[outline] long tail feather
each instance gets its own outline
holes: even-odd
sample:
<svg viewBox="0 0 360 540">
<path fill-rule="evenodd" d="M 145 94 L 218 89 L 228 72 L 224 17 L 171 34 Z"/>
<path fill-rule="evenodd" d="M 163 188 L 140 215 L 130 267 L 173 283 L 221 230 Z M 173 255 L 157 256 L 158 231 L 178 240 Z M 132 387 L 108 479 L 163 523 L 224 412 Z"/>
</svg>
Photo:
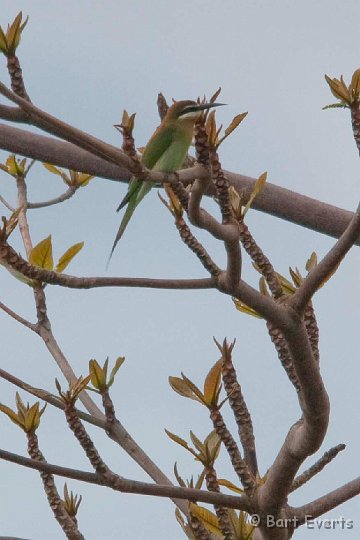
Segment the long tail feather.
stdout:
<svg viewBox="0 0 360 540">
<path fill-rule="evenodd" d="M 117 244 L 123 235 L 128 224 L 135 210 L 138 205 L 142 200 L 146 194 L 151 190 L 152 184 L 148 182 L 140 182 L 136 181 L 136 189 L 132 190 L 132 195 L 129 199 L 127 208 L 122 219 L 116 236 L 108 259 L 107 266 L 108 266 L 112 256 Z"/>
<path fill-rule="evenodd" d="M 133 196 L 140 190 L 142 182 L 135 179 L 132 179 L 129 184 L 128 190 L 126 194 L 120 203 L 117 209 L 115 210 L 118 212 L 128 204 Z"/>
</svg>

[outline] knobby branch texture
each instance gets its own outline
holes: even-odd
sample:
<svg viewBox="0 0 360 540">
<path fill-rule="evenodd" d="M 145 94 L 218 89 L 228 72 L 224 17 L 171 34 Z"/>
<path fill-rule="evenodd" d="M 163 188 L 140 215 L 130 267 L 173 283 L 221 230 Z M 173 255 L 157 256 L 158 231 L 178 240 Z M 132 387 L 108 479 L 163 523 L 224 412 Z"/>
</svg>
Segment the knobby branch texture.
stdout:
<svg viewBox="0 0 360 540">
<path fill-rule="evenodd" d="M 232 508 L 241 511 L 236 519 L 244 519 L 248 537 L 257 540 L 286 540 L 292 537 L 295 528 L 304 523 L 305 515 L 319 516 L 360 493 L 360 480 L 356 479 L 305 505 L 294 509 L 287 504 L 288 495 L 320 472 L 344 447 L 339 445 L 301 475 L 296 475 L 304 461 L 322 446 L 329 422 L 329 400 L 319 369 L 318 329 L 311 301 L 318 288 L 330 278 L 352 246 L 360 243 L 360 215 L 336 208 L 270 184 L 265 186 L 251 204 L 254 208 L 337 238 L 334 248 L 304 278 L 287 287 L 244 223 L 245 213 L 242 209 L 251 198 L 255 183 L 253 179 L 223 170 L 218 154 L 217 133 L 214 117 L 206 113 L 198 118 L 195 131 L 196 162 L 186 169 L 170 174 L 147 170 L 135 152 L 135 142 L 127 132 L 123 145 L 124 152 L 52 116 L 34 105 L 25 89 L 20 63 L 9 42 L 5 51 L 13 92 L 0 82 L 0 94 L 16 106 L 0 105 L 0 119 L 37 127 L 61 140 L 0 124 L 0 149 L 112 180 L 128 181 L 132 175 L 144 181 L 173 186 L 173 197 L 167 206 L 173 215 L 181 239 L 192 251 L 209 275 L 202 279 L 174 279 L 79 277 L 62 274 L 28 262 L 14 251 L 9 242 L 11 223 L 5 220 L 0 235 L 0 260 L 5 267 L 25 277 L 34 292 L 36 323 L 31 323 L 0 302 L 0 308 L 18 322 L 39 335 L 69 382 L 69 390 L 60 394 L 60 399 L 30 385 L 0 369 L 1 377 L 64 411 L 70 428 L 95 471 L 91 473 L 47 463 L 39 448 L 36 432 L 42 413 L 17 399 L 18 413 L 2 406 L 1 410 L 27 432 L 30 459 L 0 449 L 0 458 L 40 471 L 44 489 L 55 516 L 67 538 L 82 539 L 75 515 L 60 498 L 54 485 L 53 474 L 105 486 L 124 493 L 137 493 L 171 498 L 183 515 L 183 527 L 196 538 L 211 539 L 215 528 L 228 540 L 236 538 Z M 298 396 L 300 412 L 298 421 L 291 427 L 265 478 L 260 478 L 252 419 L 233 362 L 233 345 L 218 345 L 222 358 L 206 377 L 203 393 L 185 377 L 176 389 L 182 396 L 198 400 L 207 406 L 217 442 L 201 442 L 194 435 L 193 443 L 201 454 L 208 491 L 189 487 L 177 476 L 181 487 L 175 487 L 130 436 L 118 419 L 109 392 L 112 382 L 107 377 L 107 366 L 91 368 L 88 378 L 77 378 L 53 334 L 46 303 L 44 284 L 53 284 L 74 288 L 111 287 L 148 287 L 170 289 L 216 289 L 240 302 L 241 308 L 265 319 L 281 363 Z M 109 469 L 83 425 L 82 419 L 100 427 L 136 461 L 156 483 L 148 484 L 124 478 Z M 16 219 L 29 260 L 33 249 L 27 211 L 61 203 L 74 195 L 76 189 L 71 187 L 62 195 L 49 201 L 28 203 L 25 172 L 16 171 L 19 211 Z M 216 471 L 216 444 L 224 446 L 244 492 L 236 496 L 222 495 Z M 227 265 L 222 270 L 197 239 L 194 230 L 201 228 L 224 245 Z M 250 257 L 263 279 L 260 292 L 248 285 L 241 274 L 243 251 Z M 207 530 L 206 523 L 196 505 L 189 506 L 189 501 L 211 503 L 215 510 L 212 533 Z M 201 207 L 205 195 L 214 196 L 220 207 L 221 221 Z M 238 430 L 238 437 L 231 433 L 220 410 L 226 402 L 231 408 Z M 89 380 L 102 395 L 103 413 L 85 391 Z M 267 516 L 288 520 L 289 526 L 268 527 Z M 169 107 L 162 94 L 158 101 L 160 117 L 164 118 Z M 232 201 L 230 189 L 231 184 L 242 195 L 241 205 Z M 6 39 L 23 30 L 20 17 Z M 74 405 L 79 397 L 89 414 L 79 411 Z M 247 520 L 254 513 L 259 517 L 256 529 Z M 222 380 L 226 399 L 219 403 Z M 178 438 L 177 442 L 188 449 L 187 444 Z"/>
</svg>

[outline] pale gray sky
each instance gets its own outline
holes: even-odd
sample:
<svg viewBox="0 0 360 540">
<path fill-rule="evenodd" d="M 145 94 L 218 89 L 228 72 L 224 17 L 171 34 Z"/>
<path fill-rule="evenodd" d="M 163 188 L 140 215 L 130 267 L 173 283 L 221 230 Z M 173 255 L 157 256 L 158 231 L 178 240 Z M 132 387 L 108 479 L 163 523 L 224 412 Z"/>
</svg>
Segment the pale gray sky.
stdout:
<svg viewBox="0 0 360 540">
<path fill-rule="evenodd" d="M 161 90 L 167 98 L 192 99 L 223 86 L 221 100 L 229 105 L 218 111 L 218 119 L 226 125 L 237 112 L 250 111 L 246 121 L 222 147 L 221 158 L 225 168 L 255 177 L 267 169 L 270 182 L 348 209 L 354 209 L 359 198 L 359 162 L 347 111 L 321 111 L 333 99 L 322 76 L 344 74 L 346 81 L 359 65 L 359 1 L 242 1 L 98 1 L 1 0 L 0 23 L 5 26 L 21 10 L 30 17 L 19 51 L 27 88 L 34 103 L 58 117 L 113 144 L 122 143 L 112 124 L 119 122 L 123 108 L 136 113 L 136 145 L 143 146 L 158 123 L 156 96 Z M 165 437 L 164 426 L 186 438 L 190 429 L 203 438 L 211 429 L 203 408 L 178 396 L 168 387 L 167 377 L 183 371 L 198 384 L 218 356 L 211 337 L 237 339 L 235 355 L 240 381 L 253 416 L 261 471 L 263 475 L 276 454 L 290 425 L 299 418 L 299 410 L 293 390 L 283 373 L 262 322 L 236 312 L 230 299 L 214 292 L 176 292 L 118 289 L 78 291 L 50 287 L 46 289 L 54 333 L 78 374 L 86 372 L 89 358 L 127 356 L 112 393 L 120 418 L 134 437 L 171 477 L 174 460 L 185 478 L 198 473 L 200 467 Z M 324 472 L 290 499 L 290 504 L 302 505 L 358 475 L 360 440 L 358 428 L 358 396 L 359 364 L 355 345 L 359 329 L 359 250 L 355 247 L 331 282 L 318 293 L 315 302 L 320 327 L 322 372 L 332 404 L 330 427 L 323 447 L 308 465 L 330 447 L 344 441 L 348 448 Z M 68 271 L 77 275 L 105 275 L 105 264 L 120 218 L 114 211 L 126 187 L 98 179 L 62 205 L 30 213 L 30 224 L 35 244 L 52 232 L 55 254 L 61 255 L 69 245 L 85 239 L 85 247 Z M 116 252 L 108 274 L 173 277 L 202 277 L 205 272 L 179 239 L 169 214 L 162 208 L 154 190 L 138 210 Z M 185 538 L 174 518 L 172 503 L 158 499 L 124 495 L 70 481 L 70 487 L 84 496 L 78 519 L 85 539 Z M 64 538 L 46 503 L 37 473 L 0 462 L 0 534 L 37 540 Z M 302 268 L 313 249 L 321 257 L 333 244 L 333 240 L 253 211 L 248 220 L 254 235 L 279 272 L 286 273 L 289 265 Z M 0 312 L 1 366 L 36 386 L 52 390 L 59 373 L 39 340 Z M 40 444 L 48 461 L 91 470 L 81 450 L 66 428 L 62 415 L 48 408 L 39 431 Z M 359 501 L 354 499 L 326 516 L 354 520 L 354 530 L 317 531 L 303 530 L 296 535 L 298 539 L 360 538 Z M 148 480 L 141 470 L 120 450 L 95 429 L 89 429 L 108 464 L 124 476 Z M 2 270 L 2 301 L 25 316 L 34 319 L 33 293 Z M 31 201 L 43 200 L 63 192 L 63 184 L 37 164 L 28 182 Z M 22 432 L 0 415 L 1 448 L 26 454 L 26 443 Z M 198 233 L 219 265 L 224 263 L 223 248 L 203 234 Z M 15 389 L 0 380 L 1 402 L 12 405 Z M 0 193 L 14 202 L 14 184 L 2 174 Z M 224 452 L 221 475 L 235 481 Z M 243 276 L 254 285 L 258 278 L 246 263 Z M 1 60 L 1 81 L 7 81 L 5 62 Z M 13 244 L 21 250 L 19 238 L 14 235 Z"/>
</svg>

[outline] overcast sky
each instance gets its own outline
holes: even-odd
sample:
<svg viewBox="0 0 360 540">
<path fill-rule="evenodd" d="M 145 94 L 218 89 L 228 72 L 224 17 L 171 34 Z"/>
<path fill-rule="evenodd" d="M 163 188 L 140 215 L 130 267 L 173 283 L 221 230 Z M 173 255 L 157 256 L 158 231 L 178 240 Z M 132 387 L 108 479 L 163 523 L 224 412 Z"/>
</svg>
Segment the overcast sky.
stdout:
<svg viewBox="0 0 360 540">
<path fill-rule="evenodd" d="M 324 80 L 324 73 L 349 79 L 359 64 L 359 2 L 355 0 L 336 1 L 182 0 L 85 1 L 1 0 L 0 24 L 4 26 L 21 10 L 30 17 L 19 51 L 27 88 L 33 102 L 52 114 L 117 146 L 122 142 L 114 128 L 124 108 L 136 114 L 136 146 L 144 145 L 158 123 L 156 100 L 159 90 L 169 99 L 195 99 L 199 95 L 210 95 L 221 85 L 221 100 L 229 105 L 218 110 L 219 122 L 227 125 L 236 113 L 249 111 L 246 121 L 222 147 L 221 157 L 224 168 L 255 177 L 267 169 L 270 182 L 353 211 L 359 201 L 359 160 L 352 136 L 348 111 L 322 111 L 323 106 L 334 101 Z M 208 369 L 219 358 L 211 337 L 237 339 L 234 356 L 240 380 L 253 418 L 262 475 L 269 468 L 291 424 L 299 418 L 299 409 L 293 388 L 286 378 L 270 342 L 263 322 L 236 312 L 231 299 L 214 292 L 171 292 L 140 289 L 67 290 L 49 286 L 46 290 L 54 334 L 78 374 L 86 373 L 89 358 L 113 361 L 119 355 L 127 356 L 112 393 L 119 416 L 136 440 L 171 478 L 174 461 L 185 478 L 200 472 L 199 465 L 165 437 L 164 427 L 187 438 L 190 429 L 203 438 L 212 429 L 204 409 L 179 397 L 170 388 L 166 377 L 183 372 L 200 385 Z M 119 223 L 115 208 L 127 189 L 123 184 L 97 179 L 62 205 L 28 213 L 34 244 L 52 233 L 55 255 L 59 256 L 73 243 L 84 240 L 86 245 L 68 271 L 75 275 L 204 277 L 204 270 L 179 239 L 170 217 L 153 190 L 137 211 L 117 249 L 107 274 L 104 266 Z M 318 293 L 315 302 L 321 336 L 321 367 L 332 405 L 329 429 L 322 449 L 305 465 L 309 466 L 326 450 L 340 442 L 348 447 L 323 473 L 289 499 L 290 505 L 303 505 L 357 476 L 360 447 L 358 412 L 359 363 L 358 358 L 359 250 L 355 247 L 330 283 Z M 184 538 L 169 501 L 121 494 L 71 481 L 68 486 L 83 495 L 78 524 L 86 539 Z M 47 505 L 38 473 L 0 462 L 0 534 L 38 540 L 59 540 L 64 538 Z M 322 257 L 333 244 L 334 240 L 254 211 L 248 217 L 250 229 L 279 272 L 286 274 L 289 266 L 303 268 L 313 249 Z M 35 386 L 54 391 L 54 377 L 62 378 L 39 338 L 0 312 L 1 366 Z M 88 462 L 65 425 L 62 415 L 48 407 L 39 430 L 40 445 L 49 462 L 90 470 Z M 119 474 L 141 480 L 149 480 L 127 455 L 96 429 L 89 429 L 103 457 Z M 1 301 L 31 320 L 35 319 L 32 291 L 1 270 Z M 300 539 L 360 538 L 359 503 L 356 499 L 329 513 L 326 517 L 354 519 L 354 530 L 315 531 L 303 529 L 295 536 Z M 61 181 L 37 164 L 29 178 L 29 198 L 34 202 L 56 196 L 65 190 Z M 0 415 L 1 448 L 26 455 L 24 433 Z M 225 262 L 223 247 L 200 232 L 199 236 L 220 266 Z M 0 194 L 15 204 L 15 188 L 11 179 L 1 173 Z M 14 388 L 0 380 L 1 403 L 14 404 Z M 220 476 L 236 481 L 223 451 Z M 254 286 L 259 278 L 246 262 L 243 277 Z M 1 81 L 8 82 L 4 58 L 0 65 Z M 17 233 L 13 235 L 13 245 L 24 253 Z"/>
</svg>

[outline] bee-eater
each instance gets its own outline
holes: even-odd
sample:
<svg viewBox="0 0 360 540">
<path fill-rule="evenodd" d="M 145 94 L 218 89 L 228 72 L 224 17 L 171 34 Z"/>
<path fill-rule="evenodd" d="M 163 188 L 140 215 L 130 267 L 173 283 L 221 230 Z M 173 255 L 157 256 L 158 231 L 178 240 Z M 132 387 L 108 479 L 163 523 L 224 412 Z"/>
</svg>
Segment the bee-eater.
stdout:
<svg viewBox="0 0 360 540">
<path fill-rule="evenodd" d="M 141 159 L 142 164 L 149 169 L 164 172 L 171 173 L 181 168 L 183 162 L 193 138 L 195 121 L 199 118 L 203 110 L 222 105 L 221 103 L 199 103 L 189 100 L 175 101 L 165 115 L 160 125 L 153 134 L 147 144 L 143 152 Z M 117 212 L 127 205 L 127 208 L 124 214 L 111 251 L 109 261 L 118 242 L 122 236 L 137 206 L 154 185 L 150 182 L 145 182 L 140 179 L 132 178 L 129 183 L 128 191 L 124 198 L 117 209 Z"/>
</svg>

